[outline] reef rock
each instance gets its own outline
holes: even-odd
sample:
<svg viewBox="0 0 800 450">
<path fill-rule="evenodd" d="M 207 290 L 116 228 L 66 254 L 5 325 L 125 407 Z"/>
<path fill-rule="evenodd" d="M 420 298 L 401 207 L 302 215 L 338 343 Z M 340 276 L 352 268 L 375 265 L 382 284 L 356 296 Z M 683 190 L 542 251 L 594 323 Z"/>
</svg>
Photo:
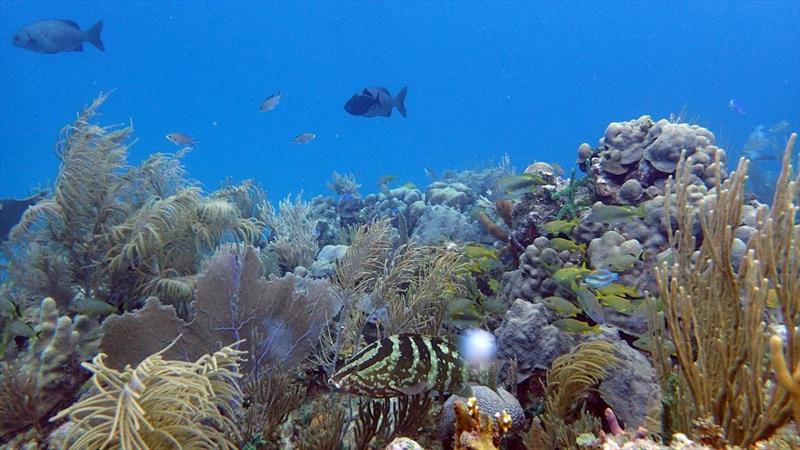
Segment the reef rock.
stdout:
<svg viewBox="0 0 800 450">
<path fill-rule="evenodd" d="M 423 244 L 439 243 L 447 240 L 455 242 L 492 242 L 483 231 L 479 228 L 478 224 L 456 209 L 445 205 L 435 205 L 428 207 L 418 221 L 411 238 Z"/>
<path fill-rule="evenodd" d="M 437 181 L 428 186 L 426 194 L 426 202 L 431 205 L 446 205 L 455 208 L 462 212 L 467 212 L 475 202 L 476 197 L 471 188 L 462 183 L 456 182 L 448 183 Z"/>
<path fill-rule="evenodd" d="M 615 343 L 616 355 L 619 359 L 619 363 L 608 369 L 608 374 L 600 384 L 598 390 L 602 399 L 610 406 L 618 418 L 623 421 L 626 429 L 634 429 L 645 425 L 645 419 L 660 407 L 661 393 L 656 374 L 654 369 L 645 356 L 629 346 L 626 342 L 620 340 Z"/>
<path fill-rule="evenodd" d="M 577 343 L 573 336 L 548 323 L 549 312 L 543 304 L 533 304 L 517 298 L 506 314 L 503 323 L 494 333 L 497 339 L 498 359 L 516 359 L 517 365 L 518 383 L 531 375 L 535 369 L 548 370 L 555 358 L 570 351 Z"/>
<path fill-rule="evenodd" d="M 336 268 L 336 264 L 345 254 L 350 246 L 344 245 L 326 245 L 319 252 L 315 261 L 310 268 L 310 273 L 313 278 L 326 278 L 331 277 L 335 274 Z"/>
<path fill-rule="evenodd" d="M 524 413 L 524 411 L 516 397 L 504 389 L 498 387 L 497 392 L 486 386 L 477 385 L 471 386 L 473 394 L 477 400 L 478 411 L 493 418 L 496 413 L 500 413 L 504 410 L 509 413 L 512 419 L 512 430 L 519 431 L 527 429 L 527 422 Z M 442 441 L 447 442 L 453 438 L 454 432 L 455 413 L 453 407 L 456 401 L 461 401 L 466 403 L 467 399 L 457 395 L 451 395 L 444 404 L 440 417 L 438 430 L 439 436 Z M 444 448 L 451 448 L 445 444 Z"/>
</svg>

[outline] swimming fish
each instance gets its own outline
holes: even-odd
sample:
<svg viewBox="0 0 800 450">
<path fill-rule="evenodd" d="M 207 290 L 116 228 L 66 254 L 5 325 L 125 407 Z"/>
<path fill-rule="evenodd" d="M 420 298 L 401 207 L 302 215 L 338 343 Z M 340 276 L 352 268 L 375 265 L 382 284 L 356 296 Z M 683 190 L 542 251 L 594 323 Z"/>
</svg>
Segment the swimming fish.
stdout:
<svg viewBox="0 0 800 450">
<path fill-rule="evenodd" d="M 564 267 L 559 269 L 550 276 L 558 282 L 565 285 L 570 285 L 575 283 L 577 279 L 587 273 L 592 271 L 584 267 Z"/>
<path fill-rule="evenodd" d="M 601 202 L 597 202 L 592 206 L 590 214 L 583 220 L 593 223 L 602 223 L 612 225 L 631 221 L 636 217 L 645 218 L 646 212 L 644 208 L 644 203 L 635 208 L 626 206 L 606 205 Z"/>
<path fill-rule="evenodd" d="M 537 186 L 548 184 L 541 175 L 534 173 L 523 173 L 525 174 L 507 176 L 500 179 L 496 182 L 496 189 L 499 193 L 498 198 L 505 199 L 516 199 L 528 193 L 534 192 Z"/>
<path fill-rule="evenodd" d="M 295 144 L 306 144 L 316 138 L 315 134 L 310 132 L 306 132 L 297 136 L 289 142 Z"/>
<path fill-rule="evenodd" d="M 605 260 L 604 265 L 609 269 L 614 272 L 624 272 L 630 270 L 635 267 L 636 264 L 641 258 L 630 254 L 625 253 L 623 254 L 618 254 L 610 257 Z"/>
<path fill-rule="evenodd" d="M 359 93 L 355 94 L 348 100 L 344 106 L 345 111 L 353 115 L 365 117 L 374 117 L 379 116 L 390 117 L 395 106 L 403 117 L 407 116 L 406 109 L 404 103 L 408 89 L 404 86 L 400 91 L 397 96 L 393 98 L 387 89 L 382 87 L 370 87 L 364 89 Z"/>
<path fill-rule="evenodd" d="M 24 199 L 18 199 L 8 198 L 0 199 L 0 242 L 7 240 L 11 229 L 18 223 L 29 206 L 33 205 L 45 197 L 48 193 L 40 193 Z"/>
<path fill-rule="evenodd" d="M 14 35 L 12 41 L 15 46 L 36 52 L 52 54 L 71 51 L 78 52 L 83 51 L 83 42 L 89 42 L 101 51 L 105 50 L 100 36 L 103 26 L 103 20 L 99 21 L 87 31 L 82 31 L 76 22 L 69 20 L 42 20 L 26 26 Z"/>
<path fill-rule="evenodd" d="M 261 112 L 266 112 L 272 110 L 280 103 L 282 93 L 279 90 L 277 93 L 269 96 L 262 101 L 259 108 Z"/>
<path fill-rule="evenodd" d="M 577 219 L 573 219 L 568 221 L 564 220 L 556 220 L 548 222 L 544 224 L 540 227 L 542 231 L 549 235 L 564 234 L 568 233 L 577 226 Z"/>
<path fill-rule="evenodd" d="M 745 110 L 741 102 L 735 99 L 730 99 L 728 103 L 729 108 L 733 111 L 741 115 L 744 115 L 746 111 Z"/>
<path fill-rule="evenodd" d="M 576 295 L 578 303 L 584 313 L 595 322 L 600 323 L 605 323 L 605 316 L 602 305 L 599 302 L 594 294 L 584 286 L 574 285 L 573 290 Z"/>
<path fill-rule="evenodd" d="M 618 280 L 619 275 L 606 269 L 599 269 L 586 274 L 582 279 L 582 283 L 592 288 L 597 289 L 603 288 Z"/>
<path fill-rule="evenodd" d="M 612 283 L 607 286 L 597 289 L 598 295 L 614 295 L 627 297 L 632 298 L 641 298 L 642 296 L 638 291 L 635 286 L 628 286 L 618 283 Z"/>
<path fill-rule="evenodd" d="M 498 260 L 497 250 L 492 247 L 488 247 L 477 245 L 467 245 L 463 247 L 463 251 L 465 256 L 470 259 L 487 259 Z"/>
<path fill-rule="evenodd" d="M 632 315 L 636 309 L 635 305 L 629 300 L 623 297 L 615 295 L 598 295 L 597 297 L 602 304 L 607 307 L 617 312 L 627 315 Z"/>
<path fill-rule="evenodd" d="M 550 296 L 542 300 L 542 302 L 546 307 L 562 317 L 575 317 L 581 310 L 570 301 L 558 296 Z"/>
<path fill-rule="evenodd" d="M 452 343 L 443 339 L 413 334 L 401 334 L 390 336 L 370 344 L 354 356 L 330 378 L 330 383 L 337 389 L 354 394 L 376 398 L 386 398 L 417 394 L 433 390 L 452 392 L 458 392 L 462 390 L 467 379 L 467 367 L 461 359 L 457 347 Z"/>
<path fill-rule="evenodd" d="M 185 134 L 178 132 L 172 132 L 165 136 L 167 140 L 178 146 L 185 147 L 196 147 L 197 141 L 193 138 Z"/>
<path fill-rule="evenodd" d="M 586 248 L 586 244 L 579 244 L 571 240 L 557 237 L 549 240 L 549 246 L 554 249 L 558 251 L 574 251 L 585 252 Z"/>
<path fill-rule="evenodd" d="M 561 319 L 553 323 L 555 326 L 563 331 L 571 333 L 580 333 L 584 334 L 591 333 L 599 333 L 601 329 L 600 325 L 591 326 L 586 322 L 574 319 L 567 318 L 565 319 Z"/>
</svg>

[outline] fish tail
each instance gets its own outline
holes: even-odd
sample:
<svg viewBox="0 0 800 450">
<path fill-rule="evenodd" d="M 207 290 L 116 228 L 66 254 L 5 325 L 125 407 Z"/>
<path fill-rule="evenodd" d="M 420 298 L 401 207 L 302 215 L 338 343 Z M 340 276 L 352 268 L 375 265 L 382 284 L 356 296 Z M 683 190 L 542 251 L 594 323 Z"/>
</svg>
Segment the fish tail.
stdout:
<svg viewBox="0 0 800 450">
<path fill-rule="evenodd" d="M 101 51 L 105 51 L 104 45 L 101 39 L 101 34 L 103 27 L 103 22 L 104 21 L 100 20 L 85 33 L 85 39 Z"/>
<path fill-rule="evenodd" d="M 395 98 L 394 103 L 400 113 L 403 117 L 407 117 L 406 109 L 404 104 L 407 92 L 407 87 L 403 87 Z"/>
</svg>

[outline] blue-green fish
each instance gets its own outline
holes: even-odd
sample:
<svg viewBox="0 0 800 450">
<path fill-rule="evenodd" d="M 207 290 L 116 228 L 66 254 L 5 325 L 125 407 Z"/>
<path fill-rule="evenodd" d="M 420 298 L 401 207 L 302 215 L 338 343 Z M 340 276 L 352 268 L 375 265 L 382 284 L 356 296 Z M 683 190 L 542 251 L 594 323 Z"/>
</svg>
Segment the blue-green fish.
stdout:
<svg viewBox="0 0 800 450">
<path fill-rule="evenodd" d="M 576 295 L 578 303 L 584 313 L 594 321 L 598 323 L 605 323 L 605 317 L 602 306 L 599 302 L 594 294 L 588 289 L 582 286 L 575 285 L 572 288 Z"/>
<path fill-rule="evenodd" d="M 600 289 L 608 286 L 619 279 L 619 275 L 606 269 L 599 269 L 586 274 L 582 279 L 582 283 L 594 289 Z"/>
<path fill-rule="evenodd" d="M 452 392 L 461 392 L 464 388 L 468 372 L 467 368 L 459 356 L 458 348 L 447 340 L 414 334 L 400 334 L 387 337 L 369 345 L 354 356 L 338 371 L 334 374 L 330 381 L 335 388 L 349 393 L 376 398 L 386 398 L 417 394 L 432 390 Z"/>
</svg>

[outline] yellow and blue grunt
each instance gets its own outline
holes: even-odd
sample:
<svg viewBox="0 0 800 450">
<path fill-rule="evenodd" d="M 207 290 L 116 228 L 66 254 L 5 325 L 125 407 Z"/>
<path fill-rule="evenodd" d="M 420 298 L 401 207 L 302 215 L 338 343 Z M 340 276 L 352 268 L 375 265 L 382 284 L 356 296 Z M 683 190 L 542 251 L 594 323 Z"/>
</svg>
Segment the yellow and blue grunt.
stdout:
<svg viewBox="0 0 800 450">
<path fill-rule="evenodd" d="M 334 374 L 330 381 L 335 388 L 354 394 L 377 398 L 386 398 L 417 394 L 433 390 L 452 392 L 461 392 L 464 388 L 468 371 L 460 357 L 457 347 L 447 340 L 414 334 L 400 334 L 387 337 L 368 345 L 351 359 L 338 371 Z"/>
<path fill-rule="evenodd" d="M 585 334 L 592 333 L 599 333 L 601 329 L 600 325 L 591 326 L 586 322 L 574 319 L 567 318 L 565 319 L 561 319 L 553 323 L 555 326 L 563 331 L 571 333 L 581 333 Z"/>
<path fill-rule="evenodd" d="M 546 307 L 562 317 L 575 317 L 582 310 L 570 301 L 562 297 L 556 296 L 550 296 L 542 300 L 542 302 Z"/>
<path fill-rule="evenodd" d="M 571 251 L 586 252 L 586 244 L 582 243 L 581 244 L 577 243 L 573 240 L 557 237 L 549 240 L 549 246 L 554 249 L 558 251 Z"/>
<path fill-rule="evenodd" d="M 643 204 L 635 208 L 626 206 L 606 205 L 600 202 L 596 202 L 591 208 L 591 212 L 584 220 L 590 223 L 601 223 L 610 225 L 614 225 L 631 221 L 637 217 L 642 218 L 646 217 L 646 212 Z"/>
<path fill-rule="evenodd" d="M 568 221 L 564 220 L 557 220 L 551 221 L 546 223 L 541 226 L 542 231 L 549 235 L 566 234 L 572 231 L 577 225 L 577 219 L 573 219 Z"/>
</svg>

